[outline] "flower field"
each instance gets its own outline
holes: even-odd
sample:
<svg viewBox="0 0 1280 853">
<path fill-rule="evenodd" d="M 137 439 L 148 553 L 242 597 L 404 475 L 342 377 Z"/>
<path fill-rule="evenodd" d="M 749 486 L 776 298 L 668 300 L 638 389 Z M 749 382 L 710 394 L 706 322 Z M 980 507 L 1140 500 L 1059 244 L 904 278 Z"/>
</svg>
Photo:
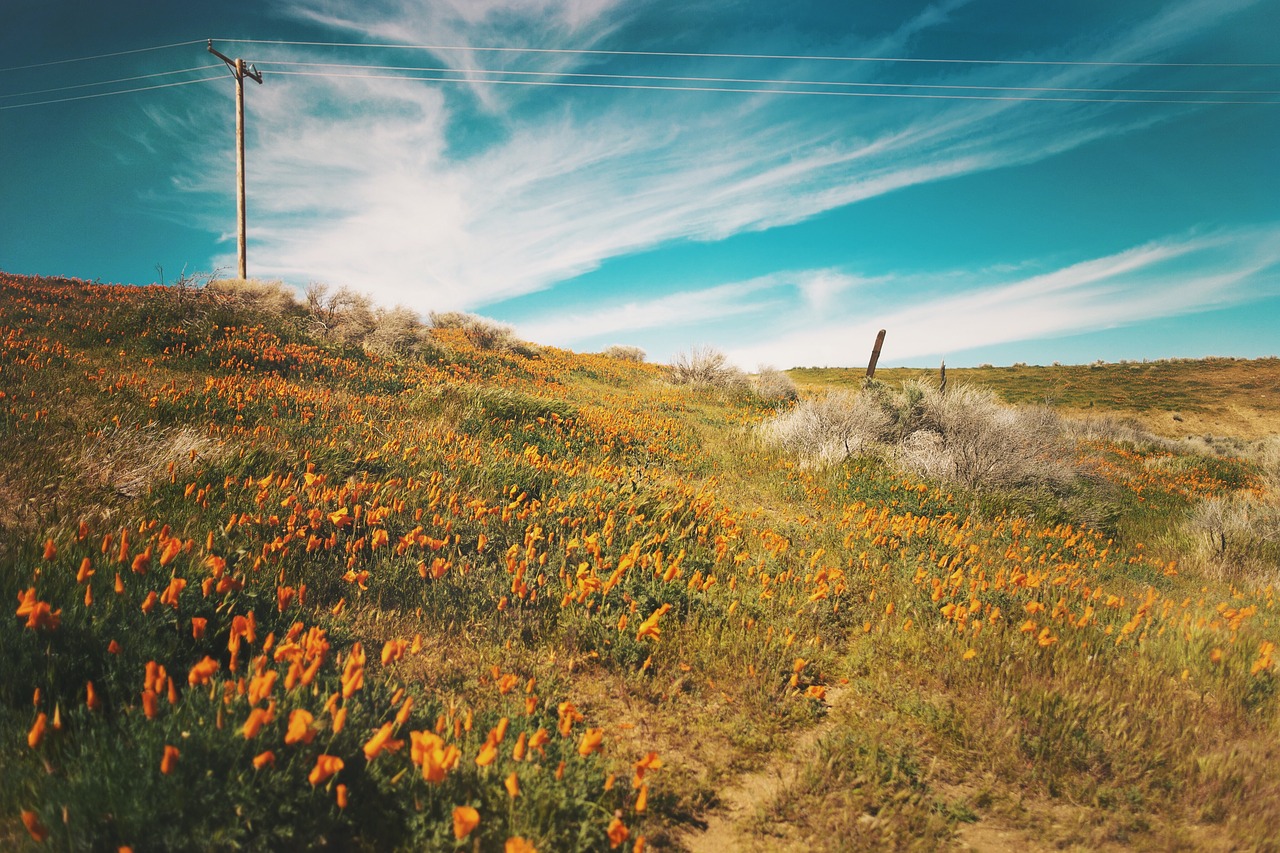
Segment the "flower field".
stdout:
<svg viewBox="0 0 1280 853">
<path fill-rule="evenodd" d="M 745 388 L 726 394 L 668 383 L 661 366 L 549 348 L 484 349 L 460 329 L 434 329 L 432 346 L 411 357 L 384 356 L 321 338 L 290 317 L 230 305 L 199 291 L 0 276 L 0 595 L 10 604 L 0 628 L 0 844 L 65 849 L 294 848 L 548 851 L 702 849 L 704 822 L 743 771 L 784 765 L 799 733 L 821 730 L 811 754 L 788 768 L 784 788 L 733 828 L 740 849 L 884 849 L 963 844 L 984 826 L 1031 846 L 1268 849 L 1280 814 L 1280 631 L 1274 551 L 1259 545 L 1265 571 L 1231 572 L 1209 564 L 1183 523 L 1197 503 L 1216 498 L 1272 502 L 1273 472 L 1258 462 L 1151 443 L 1090 438 L 1074 444 L 1083 478 L 1070 499 L 974 491 L 901 473 L 888 458 L 861 457 L 810 467 L 753 439 L 753 428 L 775 409 Z"/>
</svg>

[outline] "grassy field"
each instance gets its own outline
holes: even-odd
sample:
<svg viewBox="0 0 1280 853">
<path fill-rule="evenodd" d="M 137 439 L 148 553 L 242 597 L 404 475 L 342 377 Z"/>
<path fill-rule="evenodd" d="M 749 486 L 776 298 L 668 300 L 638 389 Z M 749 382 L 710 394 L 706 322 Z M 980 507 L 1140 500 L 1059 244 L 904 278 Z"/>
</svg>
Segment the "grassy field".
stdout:
<svg viewBox="0 0 1280 853">
<path fill-rule="evenodd" d="M 1280 357 L 1253 360 L 1221 358 L 1113 364 L 948 368 L 948 383 L 972 383 L 993 389 L 1011 404 L 1044 404 L 1079 416 L 1104 412 L 1137 419 L 1153 433 L 1174 438 L 1205 434 L 1255 438 L 1280 431 Z M 866 369 L 799 368 L 788 371 L 798 385 L 809 391 L 840 387 L 859 387 Z M 924 377 L 937 382 L 939 371 L 898 368 L 879 368 L 876 377 L 889 383 Z"/>
<path fill-rule="evenodd" d="M 1276 360 L 949 371 L 949 382 L 986 384 L 1012 403 L 1053 402 L 1065 412 L 1135 416 L 1151 430 L 1078 427 L 1065 456 L 1080 474 L 1065 488 L 993 487 L 907 473 L 892 452 L 859 452 L 819 465 L 761 440 L 760 426 L 790 408 L 749 390 L 673 384 L 662 366 L 522 344 L 465 324 L 355 339 L 301 306 L 207 290 L 118 287 L 0 275 L 0 593 L 12 608 L 0 623 L 0 846 L 67 849 L 300 848 L 441 850 L 1274 849 L 1280 820 L 1279 550 L 1271 529 L 1280 474 L 1274 449 Z M 861 388 L 860 371 L 792 371 L 806 399 L 829 387 Z M 887 388 L 923 372 L 881 370 Z M 1230 430 L 1230 438 L 1167 440 Z"/>
</svg>

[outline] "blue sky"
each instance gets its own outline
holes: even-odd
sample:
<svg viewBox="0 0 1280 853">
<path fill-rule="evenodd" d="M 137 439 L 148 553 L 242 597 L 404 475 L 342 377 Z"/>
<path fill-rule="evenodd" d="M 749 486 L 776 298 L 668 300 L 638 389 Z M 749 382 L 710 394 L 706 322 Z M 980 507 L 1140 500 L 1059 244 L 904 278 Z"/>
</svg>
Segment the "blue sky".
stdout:
<svg viewBox="0 0 1280 853">
<path fill-rule="evenodd" d="M 473 311 L 511 323 L 527 339 L 586 351 L 617 343 L 638 345 L 660 362 L 693 345 L 718 346 L 743 366 L 863 365 L 877 328 L 889 330 L 881 363 L 920 366 L 1216 355 L 1259 356 L 1280 353 L 1280 25 L 1275 0 L 1212 0 L 1036 3 L 996 0 L 921 2 L 645 2 L 641 0 L 409 0 L 200 3 L 7 0 L 0 49 L 0 270 L 134 283 L 235 268 L 233 82 L 203 44 L 256 63 L 266 82 L 246 85 L 250 276 L 351 286 L 390 306 Z"/>
</svg>

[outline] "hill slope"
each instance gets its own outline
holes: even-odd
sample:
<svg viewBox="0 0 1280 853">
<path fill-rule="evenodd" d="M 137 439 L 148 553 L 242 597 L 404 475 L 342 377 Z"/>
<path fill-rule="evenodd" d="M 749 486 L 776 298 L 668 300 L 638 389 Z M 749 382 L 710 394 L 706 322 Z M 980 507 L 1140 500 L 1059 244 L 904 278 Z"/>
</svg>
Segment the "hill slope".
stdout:
<svg viewBox="0 0 1280 853">
<path fill-rule="evenodd" d="M 1277 813 L 1277 612 L 1264 537 L 1223 527 L 1222 549 L 1198 544 L 1189 525 L 1198 506 L 1270 501 L 1266 466 L 1139 439 L 1081 441 L 1090 474 L 1062 495 L 986 490 L 901 473 L 886 456 L 863 455 L 816 467 L 760 443 L 753 428 L 775 409 L 749 392 L 669 385 L 660 367 L 538 347 L 501 347 L 465 328 L 438 329 L 406 355 L 373 355 L 324 331 L 303 308 L 233 300 L 214 292 L 117 287 L 0 275 L 0 594 L 17 607 L 0 621 L 0 839 L 83 847 L 246 846 L 514 850 L 633 849 L 642 836 L 652 848 L 874 849 L 967 843 L 1028 846 L 1251 847 L 1269 844 Z"/>
</svg>

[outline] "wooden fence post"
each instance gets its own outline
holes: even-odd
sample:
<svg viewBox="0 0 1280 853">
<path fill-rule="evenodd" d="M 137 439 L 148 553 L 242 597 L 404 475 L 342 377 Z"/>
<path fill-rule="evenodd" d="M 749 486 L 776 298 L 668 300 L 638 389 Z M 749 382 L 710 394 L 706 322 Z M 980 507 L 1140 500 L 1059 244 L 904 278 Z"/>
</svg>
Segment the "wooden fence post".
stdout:
<svg viewBox="0 0 1280 853">
<path fill-rule="evenodd" d="M 866 379 L 873 379 L 880 354 L 886 333 L 882 328 L 878 333 L 866 372 Z"/>
</svg>

